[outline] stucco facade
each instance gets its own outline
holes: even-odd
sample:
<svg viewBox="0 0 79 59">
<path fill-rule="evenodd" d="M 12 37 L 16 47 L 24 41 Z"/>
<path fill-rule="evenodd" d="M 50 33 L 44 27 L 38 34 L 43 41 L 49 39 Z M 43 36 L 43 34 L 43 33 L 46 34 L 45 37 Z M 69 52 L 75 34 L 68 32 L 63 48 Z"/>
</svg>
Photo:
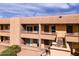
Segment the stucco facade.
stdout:
<svg viewBox="0 0 79 59">
<path fill-rule="evenodd" d="M 40 47 L 38 48 L 45 48 L 47 46 L 52 46 L 53 44 L 54 43 L 59 44 L 57 45 L 61 47 L 61 45 L 63 49 L 64 47 L 62 46 L 66 46 L 66 43 L 69 44 L 69 45 L 72 51 L 72 49 L 73 49 L 77 50 L 75 49 L 79 49 L 79 14 L 73 14 L 75 15 L 71 15 L 55 16 L 44 16 L 30 17 L 19 18 L 21 17 L 14 18 L 1 18 L 0 21 L 0 44 L 3 45 L 7 46 L 14 45 L 18 45 L 23 46 L 23 45 L 28 47 L 31 46 L 36 48 Z M 61 41 L 61 44 L 58 42 Z"/>
</svg>

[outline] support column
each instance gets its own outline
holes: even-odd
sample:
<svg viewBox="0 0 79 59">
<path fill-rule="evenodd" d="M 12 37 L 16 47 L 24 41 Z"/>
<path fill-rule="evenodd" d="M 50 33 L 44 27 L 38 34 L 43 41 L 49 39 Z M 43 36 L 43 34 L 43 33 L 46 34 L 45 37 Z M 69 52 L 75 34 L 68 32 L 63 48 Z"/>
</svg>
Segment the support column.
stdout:
<svg viewBox="0 0 79 59">
<path fill-rule="evenodd" d="M 78 25 L 78 36 L 79 34 L 79 23 Z M 78 43 L 79 41 L 79 35 L 78 37 Z"/>
<path fill-rule="evenodd" d="M 1 24 L 0 26 L 0 31 L 1 29 Z"/>
<path fill-rule="evenodd" d="M 41 47 L 41 36 L 40 38 L 41 32 L 41 24 L 39 24 L 39 47 Z"/>
<path fill-rule="evenodd" d="M 1 41 L 1 35 L 0 37 L 0 43 Z"/>
<path fill-rule="evenodd" d="M 11 18 L 10 21 L 10 45 L 20 45 L 21 41 L 20 43 L 21 38 L 20 35 L 21 30 L 20 19 L 18 18 Z"/>
</svg>

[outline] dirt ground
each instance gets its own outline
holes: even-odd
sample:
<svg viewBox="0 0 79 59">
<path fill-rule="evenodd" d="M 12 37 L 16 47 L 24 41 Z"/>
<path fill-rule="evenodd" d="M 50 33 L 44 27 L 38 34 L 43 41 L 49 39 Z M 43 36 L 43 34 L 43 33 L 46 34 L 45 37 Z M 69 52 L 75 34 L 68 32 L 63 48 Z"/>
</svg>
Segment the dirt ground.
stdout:
<svg viewBox="0 0 79 59">
<path fill-rule="evenodd" d="M 0 45 L 0 52 L 1 52 L 7 48 L 7 47 Z"/>
</svg>

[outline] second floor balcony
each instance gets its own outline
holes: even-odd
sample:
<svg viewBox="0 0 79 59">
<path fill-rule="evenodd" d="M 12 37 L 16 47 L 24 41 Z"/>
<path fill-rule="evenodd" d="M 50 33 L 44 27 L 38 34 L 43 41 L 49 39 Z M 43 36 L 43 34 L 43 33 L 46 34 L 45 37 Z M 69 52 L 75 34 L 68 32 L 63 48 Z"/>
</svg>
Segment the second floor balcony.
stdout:
<svg viewBox="0 0 79 59">
<path fill-rule="evenodd" d="M 9 32 L 10 28 L 10 24 L 0 24 L 0 31 L 7 32 Z"/>
<path fill-rule="evenodd" d="M 79 42 L 79 33 L 67 33 L 65 37 L 67 42 Z"/>
<path fill-rule="evenodd" d="M 40 28 L 38 24 L 31 24 L 33 25 L 29 24 L 23 24 L 21 30 L 22 28 L 21 32 L 22 34 L 22 38 L 24 36 L 29 38 L 29 37 L 38 39 L 40 35 L 41 39 L 42 39 L 51 39 L 55 37 L 56 37 L 56 34 L 53 26 L 52 29 L 54 30 L 50 31 L 47 31 L 47 28 L 46 28 L 43 30 L 42 24 Z M 41 29 L 41 30 L 40 31 L 40 29 Z M 48 38 L 46 38 L 46 37 L 47 37 Z"/>
<path fill-rule="evenodd" d="M 38 35 L 39 31 L 39 26 L 37 24 L 35 25 L 28 24 L 28 25 L 23 24 L 22 27 L 21 33 L 22 31 L 22 33 L 26 33 L 30 34 L 28 33 L 32 34 L 33 32 L 33 34 L 37 33 Z"/>
<path fill-rule="evenodd" d="M 0 24 L 0 35 L 7 36 L 9 36 L 10 30 L 10 25 L 8 24 Z"/>
</svg>

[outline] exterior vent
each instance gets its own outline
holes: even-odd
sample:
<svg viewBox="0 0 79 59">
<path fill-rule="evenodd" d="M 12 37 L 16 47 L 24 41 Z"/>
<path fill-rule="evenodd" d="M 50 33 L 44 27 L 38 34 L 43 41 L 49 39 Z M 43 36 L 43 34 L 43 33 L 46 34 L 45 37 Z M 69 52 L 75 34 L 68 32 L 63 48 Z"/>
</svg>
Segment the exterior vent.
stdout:
<svg viewBox="0 0 79 59">
<path fill-rule="evenodd" d="M 62 16 L 59 16 L 59 18 L 62 18 Z"/>
</svg>

